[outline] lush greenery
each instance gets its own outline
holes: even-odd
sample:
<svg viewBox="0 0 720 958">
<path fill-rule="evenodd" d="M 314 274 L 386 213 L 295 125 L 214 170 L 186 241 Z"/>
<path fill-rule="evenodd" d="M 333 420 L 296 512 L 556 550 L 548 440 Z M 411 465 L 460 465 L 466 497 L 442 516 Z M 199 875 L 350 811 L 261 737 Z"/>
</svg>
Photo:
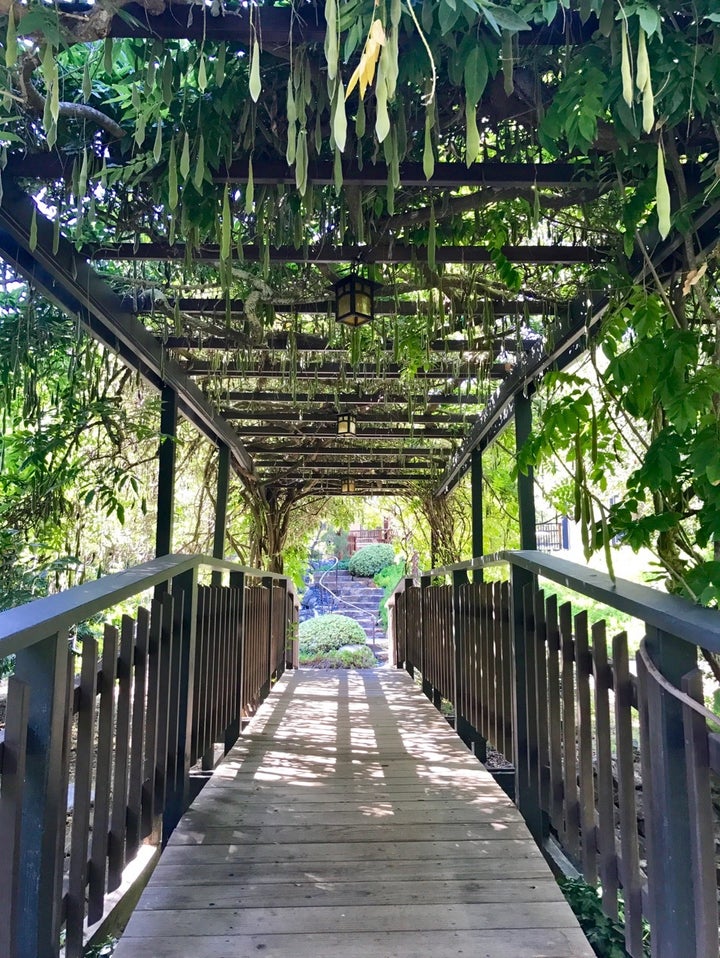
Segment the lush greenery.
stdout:
<svg viewBox="0 0 720 958">
<path fill-rule="evenodd" d="M 299 654 L 301 664 L 329 668 L 370 668 L 377 664 L 371 649 L 367 645 L 367 638 L 361 626 L 352 619 L 338 613 L 330 613 L 305 620 L 299 627 Z"/>
<path fill-rule="evenodd" d="M 401 579 L 406 573 L 405 563 L 397 563 L 386 567 L 374 574 L 374 582 L 383 589 L 383 597 L 380 604 L 379 610 L 379 614 L 383 630 L 387 632 L 388 624 L 387 601 Z"/>
<path fill-rule="evenodd" d="M 354 553 L 351 557 L 348 564 L 348 570 L 352 575 L 362 577 L 371 577 L 395 561 L 395 553 L 392 545 L 384 543 L 378 543 L 365 546 Z"/>
<path fill-rule="evenodd" d="M 613 921 L 604 914 L 598 892 L 581 879 L 560 879 L 560 885 L 583 930 L 598 958 L 630 958 L 625 948 L 623 925 Z M 646 955 L 650 956 L 649 940 L 646 935 L 645 947 Z"/>
</svg>

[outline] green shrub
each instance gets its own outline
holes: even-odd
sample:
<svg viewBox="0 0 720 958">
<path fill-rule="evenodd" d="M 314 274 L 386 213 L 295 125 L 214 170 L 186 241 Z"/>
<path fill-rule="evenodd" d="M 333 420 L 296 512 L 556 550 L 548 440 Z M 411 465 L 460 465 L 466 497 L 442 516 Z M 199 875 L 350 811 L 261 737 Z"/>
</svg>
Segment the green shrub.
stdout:
<svg viewBox="0 0 720 958">
<path fill-rule="evenodd" d="M 347 645 L 357 645 L 366 643 L 366 636 L 362 627 L 352 619 L 336 613 L 329 613 L 303 621 L 299 627 L 299 648 L 302 662 L 302 655 L 316 655 L 338 650 Z"/>
<path fill-rule="evenodd" d="M 378 663 L 368 645 L 358 647 L 352 648 L 344 648 L 316 654 L 300 653 L 300 664 L 322 668 L 374 668 Z"/>
<path fill-rule="evenodd" d="M 353 576 L 371 577 L 386 567 L 393 564 L 395 560 L 395 554 L 392 546 L 388 544 L 372 544 L 364 547 L 354 553 L 349 562 L 348 569 Z"/>
<path fill-rule="evenodd" d="M 384 591 L 379 610 L 380 617 L 383 629 L 386 631 L 388 627 L 387 601 L 399 582 L 405 574 L 405 565 L 403 562 L 386 567 L 374 575 L 374 581 L 379 587 L 383 588 Z"/>
</svg>

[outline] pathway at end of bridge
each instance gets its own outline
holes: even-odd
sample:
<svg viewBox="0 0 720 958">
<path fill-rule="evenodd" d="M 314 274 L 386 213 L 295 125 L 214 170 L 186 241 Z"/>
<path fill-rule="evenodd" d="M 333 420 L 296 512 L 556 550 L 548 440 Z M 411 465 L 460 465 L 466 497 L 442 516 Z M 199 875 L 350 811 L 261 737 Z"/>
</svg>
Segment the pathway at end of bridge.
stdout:
<svg viewBox="0 0 720 958">
<path fill-rule="evenodd" d="M 285 674 L 179 825 L 163 854 L 115 953 L 117 958 L 423 958 L 435 954 L 450 958 L 593 958 L 593 952 L 515 807 L 404 672 L 388 670 L 358 672 L 302 670 Z"/>
</svg>

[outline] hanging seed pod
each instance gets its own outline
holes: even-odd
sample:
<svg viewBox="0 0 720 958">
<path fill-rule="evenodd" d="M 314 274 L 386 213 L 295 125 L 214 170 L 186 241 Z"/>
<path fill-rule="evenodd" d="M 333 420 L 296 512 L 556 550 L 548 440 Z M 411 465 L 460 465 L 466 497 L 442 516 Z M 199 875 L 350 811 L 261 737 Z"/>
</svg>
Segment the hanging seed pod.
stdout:
<svg viewBox="0 0 720 958">
<path fill-rule="evenodd" d="M 201 52 L 198 68 L 198 87 L 203 94 L 207 88 L 208 83 L 207 76 L 205 54 Z"/>
<path fill-rule="evenodd" d="M 623 19 L 621 27 L 621 69 L 623 97 L 628 107 L 632 107 L 634 96 L 633 92 L 632 71 L 630 59 L 630 47 L 628 35 L 628 28 L 626 19 Z"/>
<path fill-rule="evenodd" d="M 258 41 L 256 37 L 253 44 L 251 58 L 249 84 L 249 92 L 253 102 L 257 102 L 259 98 L 262 89 L 260 73 L 260 50 Z"/>
<path fill-rule="evenodd" d="M 435 161 L 432 144 L 431 133 L 434 118 L 432 110 L 429 108 L 426 110 L 423 157 L 423 171 L 428 181 L 432 178 L 434 171 Z"/>
<path fill-rule="evenodd" d="M 218 87 L 222 87 L 225 77 L 226 55 L 226 44 L 223 40 L 218 46 L 217 58 L 215 64 L 215 82 Z"/>
<path fill-rule="evenodd" d="M 8 18 L 6 34 L 5 53 L 5 63 L 7 68 L 12 68 L 17 63 L 17 39 L 14 6 L 11 2 L 8 11 Z"/>
<path fill-rule="evenodd" d="M 663 150 L 662 141 L 658 141 L 657 165 L 656 188 L 656 201 L 658 220 L 658 229 L 663 240 L 667 237 L 671 228 L 670 216 L 671 212 L 671 202 L 670 193 L 665 170 L 664 154 Z"/>
<path fill-rule="evenodd" d="M 183 182 L 187 181 L 190 170 L 190 152 L 189 135 L 187 130 L 184 135 L 179 167 L 179 171 Z"/>
<path fill-rule="evenodd" d="M 173 103 L 173 61 L 168 53 L 164 58 L 162 76 L 161 80 L 162 86 L 162 95 L 163 103 L 168 107 Z"/>
<path fill-rule="evenodd" d="M 200 132 L 197 156 L 195 168 L 193 175 L 193 183 L 197 191 L 201 193 L 205 169 L 204 146 L 204 136 Z"/>
<path fill-rule="evenodd" d="M 174 136 L 171 140 L 168 164 L 168 204 L 170 209 L 174 211 L 177 206 L 179 197 L 178 194 L 178 177 L 176 153 L 175 141 Z"/>
</svg>

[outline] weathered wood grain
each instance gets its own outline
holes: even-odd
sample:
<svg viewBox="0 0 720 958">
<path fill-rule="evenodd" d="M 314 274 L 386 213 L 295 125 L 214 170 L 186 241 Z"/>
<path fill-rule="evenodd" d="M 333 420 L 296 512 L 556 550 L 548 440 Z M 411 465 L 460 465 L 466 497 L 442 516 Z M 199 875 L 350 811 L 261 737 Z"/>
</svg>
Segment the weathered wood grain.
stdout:
<svg viewBox="0 0 720 958">
<path fill-rule="evenodd" d="M 404 672 L 382 671 L 362 673 L 301 672 L 284 676 L 175 831 L 116 951 L 116 958 L 187 958 L 240 958 L 252 955 L 301 958 L 346 955 L 356 958 L 425 958 L 436 951 L 448 957 L 471 954 L 488 958 L 591 958 L 592 952 L 515 807 Z"/>
</svg>

